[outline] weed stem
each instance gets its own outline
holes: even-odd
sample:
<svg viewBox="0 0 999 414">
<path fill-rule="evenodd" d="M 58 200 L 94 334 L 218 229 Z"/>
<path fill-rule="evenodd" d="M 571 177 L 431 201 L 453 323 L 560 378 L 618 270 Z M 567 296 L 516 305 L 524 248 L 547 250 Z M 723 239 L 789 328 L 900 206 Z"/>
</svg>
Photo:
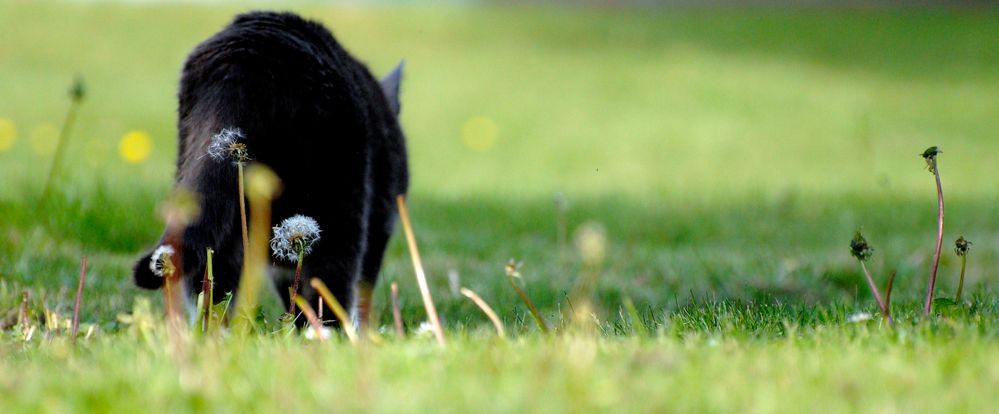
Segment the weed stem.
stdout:
<svg viewBox="0 0 999 414">
<path fill-rule="evenodd" d="M 961 258 L 962 262 L 961 263 L 961 267 L 959 279 L 959 284 L 956 295 L 955 302 L 960 303 L 962 296 L 964 281 L 966 266 L 966 255 L 962 255 Z"/>
<path fill-rule="evenodd" d="M 944 200 L 941 181 L 938 167 L 936 157 L 932 157 L 930 161 L 932 165 L 931 167 L 935 177 L 938 200 L 938 219 L 937 228 L 938 232 L 927 292 L 924 308 L 924 313 L 927 317 L 930 315 L 936 279 L 941 253 L 943 237 L 944 223 Z"/>
<path fill-rule="evenodd" d="M 408 213 L 404 196 L 399 194 L 396 199 L 400 217 L 402 222 L 414 269 L 428 317 L 433 327 L 435 336 L 438 343 L 441 347 L 446 346 L 443 330 L 428 286 Z"/>
<path fill-rule="evenodd" d="M 492 308 L 479 296 L 475 292 L 465 288 L 460 289 L 461 294 L 472 300 L 487 316 L 493 324 L 500 338 L 505 338 L 505 331 L 502 323 Z"/>
<path fill-rule="evenodd" d="M 81 301 L 83 292 L 86 275 L 87 265 L 87 257 L 83 255 L 82 260 L 81 270 L 76 297 L 74 309 L 74 314 L 72 324 L 72 335 L 73 341 L 75 344 L 79 326 L 79 317 Z"/>
<path fill-rule="evenodd" d="M 887 303 L 883 300 L 875 283 L 864 261 L 860 261 L 863 270 L 867 280 L 869 287 L 883 314 L 890 324 L 893 324 L 893 320 L 890 314 L 890 309 L 888 308 Z"/>
</svg>

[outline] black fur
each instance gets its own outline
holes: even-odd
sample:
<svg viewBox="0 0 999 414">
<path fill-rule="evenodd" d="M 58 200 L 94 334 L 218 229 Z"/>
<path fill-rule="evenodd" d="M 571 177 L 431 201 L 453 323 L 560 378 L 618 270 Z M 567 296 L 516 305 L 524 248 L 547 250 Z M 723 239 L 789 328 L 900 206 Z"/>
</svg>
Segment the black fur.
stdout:
<svg viewBox="0 0 999 414">
<path fill-rule="evenodd" d="M 198 193 L 201 204 L 201 217 L 184 231 L 182 260 L 185 289 L 192 294 L 200 291 L 208 246 L 215 250 L 214 270 L 217 292 L 236 292 L 243 258 L 237 187 L 237 169 L 230 162 L 215 160 L 205 155 L 212 136 L 224 128 L 240 128 L 244 133 L 251 158 L 272 168 L 283 181 L 283 190 L 272 206 L 274 224 L 297 213 L 317 219 L 323 235 L 304 262 L 301 293 L 314 304 L 316 295 L 306 281 L 313 276 L 322 279 L 346 307 L 353 303 L 353 292 L 358 282 L 375 285 L 396 215 L 395 196 L 407 192 L 408 174 L 404 137 L 397 119 L 399 107 L 398 92 L 402 65 L 379 84 L 366 67 L 351 56 L 321 24 L 288 13 L 254 12 L 237 16 L 231 24 L 193 49 L 184 66 L 179 92 L 179 139 L 176 184 Z M 138 261 L 134 270 L 136 285 L 156 290 L 163 282 L 149 270 L 149 253 Z M 292 264 L 276 262 L 275 284 L 287 307 Z"/>
</svg>

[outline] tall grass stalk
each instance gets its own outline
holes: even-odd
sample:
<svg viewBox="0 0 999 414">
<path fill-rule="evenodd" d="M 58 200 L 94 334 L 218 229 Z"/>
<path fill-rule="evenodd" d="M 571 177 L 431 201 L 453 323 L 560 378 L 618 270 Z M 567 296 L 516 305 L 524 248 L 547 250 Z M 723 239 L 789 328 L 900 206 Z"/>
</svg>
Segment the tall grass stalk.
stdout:
<svg viewBox="0 0 999 414">
<path fill-rule="evenodd" d="M 642 319 L 638 311 L 630 297 L 626 297 L 623 302 L 623 304 L 628 313 L 631 320 L 632 320 L 631 324 L 633 329 L 636 334 L 642 337 L 649 337 L 649 331 Z"/>
<path fill-rule="evenodd" d="M 351 322 L 349 315 L 340 303 L 324 283 L 319 278 L 311 278 L 310 284 L 320 295 L 325 301 L 327 305 L 339 321 L 350 342 L 355 345 L 358 341 L 358 336 Z"/>
<path fill-rule="evenodd" d="M 492 308 L 478 295 L 472 290 L 465 288 L 460 289 L 461 294 L 467 297 L 475 303 L 490 320 L 493 324 L 500 338 L 505 338 L 505 330 L 503 325 L 499 318 Z"/>
<path fill-rule="evenodd" d="M 432 325 L 436 340 L 441 347 L 447 346 L 441 324 L 431 295 L 422 264 L 407 209 L 405 199 L 403 195 L 398 195 L 396 199 L 400 217 L 402 222 L 409 250 L 417 280 L 428 317 Z"/>
</svg>

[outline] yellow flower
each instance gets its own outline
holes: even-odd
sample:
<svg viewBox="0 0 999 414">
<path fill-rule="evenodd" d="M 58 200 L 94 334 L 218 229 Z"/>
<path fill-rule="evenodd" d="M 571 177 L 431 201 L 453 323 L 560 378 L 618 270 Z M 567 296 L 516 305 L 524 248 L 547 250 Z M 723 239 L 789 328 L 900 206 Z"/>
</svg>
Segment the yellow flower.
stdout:
<svg viewBox="0 0 999 414">
<path fill-rule="evenodd" d="M 143 131 L 130 131 L 123 136 L 119 144 L 119 152 L 121 156 L 126 162 L 135 164 L 144 162 L 150 155 L 152 148 L 152 143 L 151 139 L 147 133 Z"/>
<path fill-rule="evenodd" d="M 461 129 L 461 139 L 465 146 L 474 151 L 479 152 L 484 152 L 490 149 L 496 144 L 498 128 L 494 121 L 484 116 L 476 116 L 467 120 Z"/>
<path fill-rule="evenodd" d="M 0 118 L 0 153 L 13 147 L 17 137 L 17 131 L 13 122 L 4 118 Z"/>
</svg>

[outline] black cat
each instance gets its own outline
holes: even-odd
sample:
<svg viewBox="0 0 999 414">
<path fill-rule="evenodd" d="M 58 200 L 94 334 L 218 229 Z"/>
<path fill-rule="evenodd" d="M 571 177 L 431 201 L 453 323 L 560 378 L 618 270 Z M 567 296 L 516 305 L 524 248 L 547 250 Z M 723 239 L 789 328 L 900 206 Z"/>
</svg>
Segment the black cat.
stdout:
<svg viewBox="0 0 999 414">
<path fill-rule="evenodd" d="M 179 89 L 178 153 L 176 185 L 194 191 L 200 198 L 201 216 L 184 230 L 182 246 L 183 284 L 190 295 L 200 291 L 208 247 L 214 249 L 215 292 L 236 292 L 243 259 L 236 168 L 232 163 L 207 156 L 211 138 L 225 129 L 241 131 L 250 158 L 273 169 L 283 182 L 283 190 L 273 204 L 273 223 L 298 214 L 313 217 L 322 229 L 322 236 L 304 262 L 300 292 L 313 304 L 317 296 L 306 281 L 313 276 L 322 279 L 344 306 L 354 306 L 355 291 L 360 292 L 359 316 L 365 320 L 370 302 L 370 291 L 376 281 L 396 216 L 395 197 L 408 191 L 408 170 L 404 136 L 398 121 L 401 65 L 379 83 L 362 63 L 353 58 L 321 24 L 289 13 L 253 12 L 237 16 L 231 24 L 196 47 L 185 62 Z M 161 287 L 164 280 L 150 269 L 151 253 L 142 257 L 133 268 L 136 285 L 153 290 Z M 277 290 L 287 306 L 293 263 L 274 260 L 273 275 Z"/>
</svg>

